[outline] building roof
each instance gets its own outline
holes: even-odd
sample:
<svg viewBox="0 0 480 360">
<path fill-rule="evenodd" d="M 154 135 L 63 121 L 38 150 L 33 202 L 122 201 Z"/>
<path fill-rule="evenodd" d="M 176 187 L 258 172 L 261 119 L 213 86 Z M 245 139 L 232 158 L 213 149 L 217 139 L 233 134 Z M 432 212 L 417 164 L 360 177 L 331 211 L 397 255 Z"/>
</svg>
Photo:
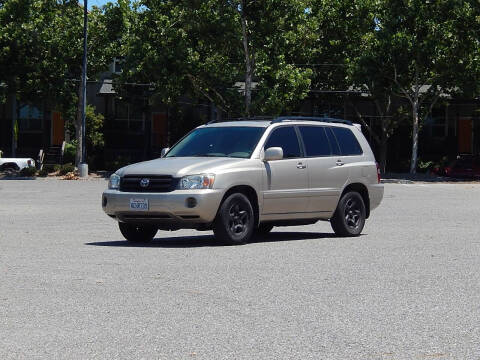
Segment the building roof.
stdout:
<svg viewBox="0 0 480 360">
<path fill-rule="evenodd" d="M 113 87 L 113 80 L 111 79 L 103 79 L 99 90 L 97 94 L 97 95 L 102 96 L 111 95 L 115 95 L 116 93 Z"/>
</svg>

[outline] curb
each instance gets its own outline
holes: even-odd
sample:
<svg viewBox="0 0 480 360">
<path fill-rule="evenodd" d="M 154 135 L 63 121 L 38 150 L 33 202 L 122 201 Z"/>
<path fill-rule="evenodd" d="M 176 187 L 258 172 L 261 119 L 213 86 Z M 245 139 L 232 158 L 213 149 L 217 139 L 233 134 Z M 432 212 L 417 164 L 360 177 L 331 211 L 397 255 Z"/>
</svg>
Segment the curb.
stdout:
<svg viewBox="0 0 480 360">
<path fill-rule="evenodd" d="M 381 183 L 392 184 L 414 184 L 415 182 L 411 180 L 399 179 L 381 179 Z"/>
</svg>

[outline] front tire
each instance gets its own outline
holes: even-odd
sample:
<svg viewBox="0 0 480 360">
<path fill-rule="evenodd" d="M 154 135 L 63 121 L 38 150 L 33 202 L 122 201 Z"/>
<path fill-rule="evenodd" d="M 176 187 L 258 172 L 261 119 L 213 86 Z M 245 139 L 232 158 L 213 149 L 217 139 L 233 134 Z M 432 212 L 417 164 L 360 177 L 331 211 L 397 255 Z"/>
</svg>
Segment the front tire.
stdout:
<svg viewBox="0 0 480 360">
<path fill-rule="evenodd" d="M 158 228 L 154 226 L 148 225 L 144 225 L 134 224 L 119 222 L 119 227 L 120 231 L 125 238 L 127 240 L 134 243 L 144 243 L 152 241 L 156 234 L 158 230 Z"/>
<path fill-rule="evenodd" d="M 347 237 L 359 236 L 365 224 L 366 216 L 366 211 L 364 202 L 362 196 L 356 192 L 348 192 L 341 197 L 334 215 L 330 221 L 332 228 L 337 235 Z"/>
<path fill-rule="evenodd" d="M 234 193 L 226 198 L 221 205 L 213 224 L 213 229 L 215 237 L 222 242 L 232 245 L 239 245 L 248 242 L 254 233 L 254 214 L 253 209 L 249 200 L 246 196 L 240 193 Z"/>
</svg>

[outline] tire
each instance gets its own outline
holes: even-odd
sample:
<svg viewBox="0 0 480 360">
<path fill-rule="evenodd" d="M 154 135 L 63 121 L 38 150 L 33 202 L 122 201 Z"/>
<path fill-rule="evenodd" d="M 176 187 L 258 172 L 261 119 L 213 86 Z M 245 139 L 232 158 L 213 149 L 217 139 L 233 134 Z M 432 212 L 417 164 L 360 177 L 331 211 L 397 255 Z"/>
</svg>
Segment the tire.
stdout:
<svg viewBox="0 0 480 360">
<path fill-rule="evenodd" d="M 348 192 L 343 195 L 338 203 L 336 211 L 330 221 L 332 228 L 337 235 L 347 237 L 359 236 L 365 224 L 366 216 L 366 211 L 364 202 L 362 196 L 356 192 Z"/>
<path fill-rule="evenodd" d="M 256 234 L 259 235 L 265 235 L 269 233 L 273 228 L 274 226 L 268 223 L 261 223 L 256 230 Z"/>
<path fill-rule="evenodd" d="M 127 240 L 131 242 L 136 243 L 148 242 L 152 241 L 156 234 L 158 230 L 158 228 L 154 226 L 148 225 L 140 225 L 127 223 L 119 222 L 119 227 L 120 231 L 125 238 Z"/>
<path fill-rule="evenodd" d="M 215 237 L 222 242 L 231 245 L 239 245 L 248 242 L 254 233 L 254 216 L 253 209 L 249 200 L 246 196 L 240 193 L 234 193 L 226 198 L 221 205 L 213 224 L 213 229 Z"/>
</svg>

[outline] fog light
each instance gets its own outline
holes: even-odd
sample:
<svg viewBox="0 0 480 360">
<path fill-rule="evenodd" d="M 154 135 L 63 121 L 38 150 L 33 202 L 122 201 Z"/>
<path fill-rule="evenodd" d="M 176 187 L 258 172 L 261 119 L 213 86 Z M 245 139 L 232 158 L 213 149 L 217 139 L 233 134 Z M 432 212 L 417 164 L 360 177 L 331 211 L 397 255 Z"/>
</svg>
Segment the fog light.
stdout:
<svg viewBox="0 0 480 360">
<path fill-rule="evenodd" d="M 103 195 L 102 202 L 102 207 L 106 207 L 107 205 L 107 198 L 104 196 Z"/>
<path fill-rule="evenodd" d="M 190 197 L 186 199 L 186 205 L 188 208 L 192 208 L 196 206 L 197 204 L 197 200 L 194 198 L 192 197 Z"/>
</svg>

